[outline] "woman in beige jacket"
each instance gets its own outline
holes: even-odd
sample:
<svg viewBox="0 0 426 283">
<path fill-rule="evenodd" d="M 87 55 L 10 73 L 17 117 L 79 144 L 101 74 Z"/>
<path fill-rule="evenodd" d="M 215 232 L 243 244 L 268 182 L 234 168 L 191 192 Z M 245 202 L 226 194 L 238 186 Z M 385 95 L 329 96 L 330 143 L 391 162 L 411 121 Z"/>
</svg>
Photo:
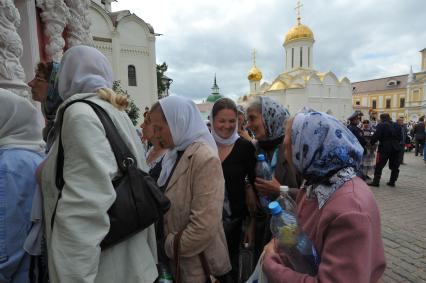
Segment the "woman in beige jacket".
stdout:
<svg viewBox="0 0 426 283">
<path fill-rule="evenodd" d="M 154 135 L 163 147 L 169 149 L 162 162 L 162 170 L 157 183 L 165 189 L 165 193 L 171 202 L 171 208 L 164 217 L 165 252 L 170 259 L 170 265 L 173 271 L 175 279 L 180 276 L 180 282 L 195 283 L 205 283 L 209 275 L 213 275 L 223 282 L 231 268 L 228 256 L 226 241 L 221 220 L 224 197 L 224 180 L 215 142 L 204 123 L 194 102 L 180 97 L 173 96 L 165 98 L 154 104 L 150 112 L 151 122 L 154 129 Z M 178 247 L 179 253 L 175 254 Z"/>
</svg>

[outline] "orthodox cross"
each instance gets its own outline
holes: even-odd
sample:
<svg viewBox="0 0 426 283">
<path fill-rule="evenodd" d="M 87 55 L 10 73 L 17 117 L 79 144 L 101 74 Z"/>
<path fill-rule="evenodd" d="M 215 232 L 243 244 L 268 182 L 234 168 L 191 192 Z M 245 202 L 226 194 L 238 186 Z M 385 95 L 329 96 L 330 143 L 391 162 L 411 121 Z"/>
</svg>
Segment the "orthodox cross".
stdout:
<svg viewBox="0 0 426 283">
<path fill-rule="evenodd" d="M 296 4 L 295 10 L 297 11 L 297 19 L 300 24 L 301 16 L 301 8 L 303 7 L 303 3 L 302 5 L 300 0 L 298 0 Z"/>
<path fill-rule="evenodd" d="M 253 49 L 252 57 L 253 59 L 253 63 L 255 66 L 256 62 L 256 49 Z"/>
</svg>

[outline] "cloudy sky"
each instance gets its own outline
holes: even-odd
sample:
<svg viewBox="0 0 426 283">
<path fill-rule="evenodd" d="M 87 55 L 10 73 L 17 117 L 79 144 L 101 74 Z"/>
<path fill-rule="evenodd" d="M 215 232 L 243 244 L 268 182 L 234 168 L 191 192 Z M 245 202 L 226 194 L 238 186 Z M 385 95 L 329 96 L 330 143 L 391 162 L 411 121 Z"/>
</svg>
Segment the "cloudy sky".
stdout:
<svg viewBox="0 0 426 283">
<path fill-rule="evenodd" d="M 284 50 L 282 46 L 283 40 L 288 31 L 296 22 L 295 8 L 296 0 L 162 0 L 158 1 L 134 0 L 118 0 L 113 6 L 113 10 L 129 10 L 153 26 L 156 32 L 162 34 L 156 40 L 157 63 L 166 62 L 170 68 L 167 75 L 174 80 L 170 91 L 176 94 L 190 97 L 195 100 L 201 100 L 210 94 L 215 72 L 222 95 L 235 98 L 247 93 L 249 89 L 247 74 L 252 65 L 252 49 L 257 48 L 257 66 L 263 71 L 263 80 L 270 82 L 284 70 Z M 334 71 L 339 78 L 347 76 L 352 82 L 408 73 L 411 64 L 414 71 L 420 71 L 420 50 L 426 47 L 426 0 L 303 0 L 302 23 L 310 27 L 314 33 L 315 38 L 314 53 L 314 66 L 317 71 Z"/>
</svg>

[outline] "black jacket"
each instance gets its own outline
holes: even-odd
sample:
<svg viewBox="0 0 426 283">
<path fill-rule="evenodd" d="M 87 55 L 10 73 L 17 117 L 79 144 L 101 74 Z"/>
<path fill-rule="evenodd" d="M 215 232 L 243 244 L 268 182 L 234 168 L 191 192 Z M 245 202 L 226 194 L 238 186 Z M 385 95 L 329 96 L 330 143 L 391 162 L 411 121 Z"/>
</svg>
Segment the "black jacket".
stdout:
<svg viewBox="0 0 426 283">
<path fill-rule="evenodd" d="M 367 143 L 363 135 L 363 131 L 358 127 L 355 125 L 351 124 L 347 126 L 348 128 L 354 135 L 358 140 L 362 147 L 365 149 L 365 147 Z"/>
<path fill-rule="evenodd" d="M 415 139 L 418 140 L 424 140 L 426 136 L 425 131 L 425 126 L 424 122 L 421 122 L 421 121 L 417 123 L 413 126 L 412 133 Z"/>
<path fill-rule="evenodd" d="M 385 121 L 378 124 L 375 132 L 370 141 L 371 144 L 375 144 L 378 140 L 379 142 L 378 152 L 382 152 L 387 151 L 387 152 L 400 151 L 401 149 L 400 143 L 401 143 L 403 138 L 402 136 L 402 132 L 400 127 L 397 123 L 389 121 Z"/>
</svg>

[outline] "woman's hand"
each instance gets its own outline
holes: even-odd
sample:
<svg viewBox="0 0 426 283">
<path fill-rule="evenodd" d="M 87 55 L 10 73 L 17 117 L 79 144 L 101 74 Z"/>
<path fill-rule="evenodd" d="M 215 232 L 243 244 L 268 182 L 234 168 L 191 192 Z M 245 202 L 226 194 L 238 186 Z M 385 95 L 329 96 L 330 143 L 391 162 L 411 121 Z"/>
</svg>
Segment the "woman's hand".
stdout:
<svg viewBox="0 0 426 283">
<path fill-rule="evenodd" d="M 246 230 L 244 238 L 244 242 L 245 248 L 250 248 L 254 246 L 255 234 L 255 227 L 256 221 L 255 223 L 255 218 L 250 218 L 250 222 Z"/>
<path fill-rule="evenodd" d="M 239 130 L 238 133 L 239 136 L 249 141 L 252 141 L 252 137 L 250 136 L 246 130 Z"/>
<path fill-rule="evenodd" d="M 259 207 L 260 209 L 260 205 L 257 197 L 252 185 L 251 184 L 247 184 L 245 190 L 246 205 L 250 216 L 253 216 L 256 212 Z"/>
<path fill-rule="evenodd" d="M 279 189 L 281 184 L 279 183 L 277 179 L 273 176 L 272 180 L 270 181 L 264 179 L 258 178 L 255 179 L 255 186 L 257 191 L 263 195 L 268 196 L 274 198 L 278 197 L 279 195 L 280 190 Z"/>
</svg>

